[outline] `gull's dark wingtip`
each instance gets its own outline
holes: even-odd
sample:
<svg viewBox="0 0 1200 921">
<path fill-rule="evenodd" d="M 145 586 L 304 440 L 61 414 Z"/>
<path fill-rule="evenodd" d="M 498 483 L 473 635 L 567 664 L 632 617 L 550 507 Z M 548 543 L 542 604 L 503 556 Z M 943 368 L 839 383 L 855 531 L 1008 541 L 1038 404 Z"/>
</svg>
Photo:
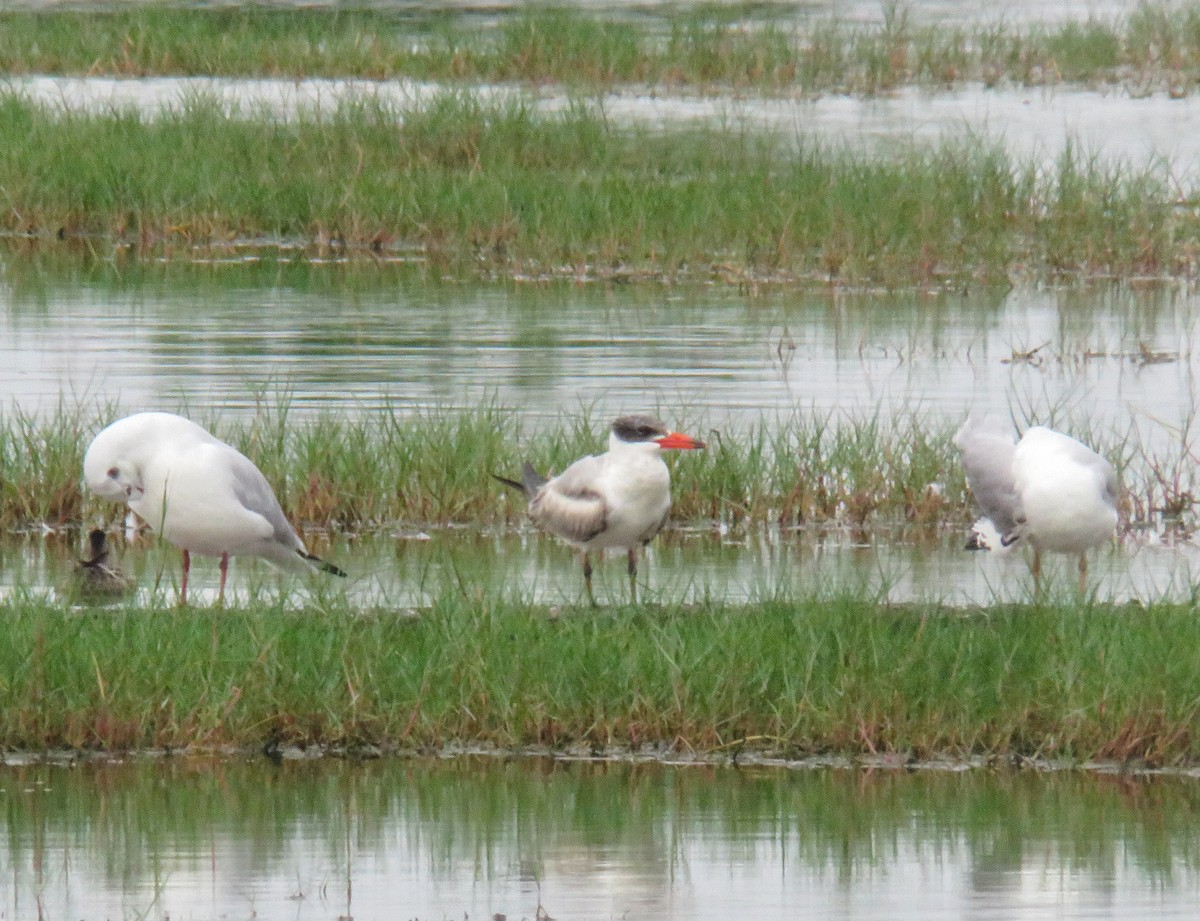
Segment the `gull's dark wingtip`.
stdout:
<svg viewBox="0 0 1200 921">
<path fill-rule="evenodd" d="M 347 577 L 347 573 L 335 565 L 324 560 L 312 554 L 301 551 L 297 551 L 302 558 L 313 564 L 320 570 L 329 574 L 343 578 Z"/>
</svg>

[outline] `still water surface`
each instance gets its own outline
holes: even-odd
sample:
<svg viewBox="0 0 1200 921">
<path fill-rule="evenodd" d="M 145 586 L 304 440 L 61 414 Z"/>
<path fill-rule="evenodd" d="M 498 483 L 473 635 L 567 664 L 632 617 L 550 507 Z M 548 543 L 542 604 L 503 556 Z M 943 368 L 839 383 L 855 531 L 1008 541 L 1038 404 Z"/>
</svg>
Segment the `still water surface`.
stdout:
<svg viewBox="0 0 1200 921">
<path fill-rule="evenodd" d="M 923 538 L 886 529 L 856 534 L 845 528 L 813 533 L 766 530 L 735 534 L 700 527 L 664 531 L 643 557 L 639 571 L 639 599 L 648 604 L 727 602 L 733 604 L 771 599 L 849 594 L 895 603 L 928 602 L 957 607 L 1031 602 L 1033 590 L 1027 557 L 1020 552 L 973 553 L 963 550 L 964 536 L 954 532 Z M 264 562 L 238 558 L 231 563 L 228 600 L 235 604 L 285 598 L 288 605 L 302 605 L 333 592 L 358 609 L 427 610 L 440 598 L 482 598 L 560 606 L 577 616 L 590 616 L 578 556 L 552 538 L 532 532 L 480 532 L 474 528 L 400 530 L 350 541 L 312 542 L 321 555 L 348 571 L 349 579 L 283 577 Z M 1161 544 L 1129 539 L 1090 554 L 1089 591 L 1105 601 L 1188 600 L 1200 578 L 1200 549 L 1189 541 Z M 26 587 L 52 598 L 70 599 L 71 577 L 84 548 L 64 534 L 53 538 L 29 537 L 0 541 L 0 599 Z M 138 581 L 133 604 L 157 607 L 176 603 L 181 557 L 173 548 L 150 545 L 143 540 L 132 547 L 116 542 L 124 570 Z M 629 590 L 623 553 L 597 560 L 594 578 L 597 601 L 603 605 L 626 605 Z M 1076 597 L 1075 558 L 1052 555 L 1045 561 L 1048 597 L 1065 601 Z M 188 598 L 195 604 L 215 604 L 219 577 L 215 559 L 193 557 Z"/>
<path fill-rule="evenodd" d="M 1192 918 L 1200 893 L 1200 787 L 1187 778 L 1127 778 L 1082 774 L 733 768 L 461 757 L 452 761 L 385 759 L 369 763 L 164 759 L 69 767 L 34 764 L 0 767 L 0 918 L 202 918 L 371 919 L 556 918 L 560 921 L 786 919 L 1065 919 Z"/>
<path fill-rule="evenodd" d="M 800 412 L 858 414 L 914 412 L 960 420 L 971 407 L 1122 433 L 1134 427 L 1152 432 L 1190 416 L 1197 365 L 1194 351 L 1200 296 L 1181 286 L 994 289 L 962 294 L 791 292 L 743 293 L 733 286 L 469 285 L 432 281 L 419 270 L 299 266 L 275 261 L 175 267 L 103 264 L 89 270 L 36 271 L 14 261 L 0 267 L 0 401 L 31 411 L 52 411 L 60 402 L 116 401 L 124 411 L 157 408 L 219 416 L 252 414 L 262 400 L 288 403 L 293 417 L 469 408 L 490 397 L 536 425 L 590 408 L 600 420 L 624 411 L 656 409 L 674 424 L 733 425 Z"/>
<path fill-rule="evenodd" d="M 10 763 L 0 769 L 0 918 L 439 918 L 678 919 L 783 918 L 924 919 L 1193 918 L 1200 891 L 1200 789 L 1193 778 L 1126 778 L 1073 774 L 772 770 L 462 758 L 452 762 L 383 760 L 371 763 L 162 760 L 71 766 Z M 46 272 L 7 262 L 0 272 L 0 404 L 48 414 L 62 400 L 246 417 L 263 401 L 289 403 L 298 425 L 320 414 L 467 408 L 486 398 L 517 408 L 523 426 L 549 426 L 585 407 L 600 417 L 649 406 L 675 422 L 728 427 L 792 412 L 846 414 L 920 412 L 935 420 L 961 417 L 973 405 L 1068 427 L 1133 433 L 1148 445 L 1178 451 L 1178 425 L 1194 412 L 1196 296 L 1182 288 L 978 291 L 963 295 L 740 294 L 733 290 L 453 285 L 394 270 L 365 281 L 351 270 L 256 263 L 173 268 L 128 264 Z M 882 100 L 821 99 L 801 104 L 609 97 L 614 117 L 662 121 L 730 115 L 779 129 L 802 120 L 815 136 L 853 142 L 975 129 L 1023 153 L 1051 157 L 1070 139 L 1122 159 L 1166 155 L 1187 171 L 1196 159 L 1196 103 L 1069 92 L 1026 94 L 971 90 L 934 96 L 908 90 Z M 982 603 L 1029 592 L 1022 558 L 967 555 L 954 543 L 907 543 L 887 535 L 684 532 L 664 534 L 644 571 L 651 599 L 743 598 L 830 585 L 862 585 L 891 597 Z M 452 585 L 564 603 L 579 600 L 579 569 L 565 549 L 530 535 L 399 531 L 329 550 L 353 574 L 347 589 L 359 602 L 420 607 Z M 1101 597 L 1186 596 L 1198 565 L 1193 547 L 1128 544 L 1102 552 L 1094 567 Z M 61 540 L 0 541 L 0 588 L 60 585 L 78 549 Z M 957 21 L 1007 15 L 1019 21 L 1129 10 L 1129 4 L 1030 4 L 917 3 L 918 11 Z M 177 572 L 177 555 L 139 547 L 125 550 L 146 601 L 159 571 Z M 64 105 L 104 91 L 153 98 L 154 85 L 45 85 Z M 265 568 L 237 564 L 235 594 L 277 590 Z M 621 599 L 624 567 L 614 560 L 597 571 L 601 599 Z M 198 565 L 198 601 L 215 596 L 215 566 Z M 838 5 L 849 18 L 878 18 L 875 3 Z M 178 99 L 179 83 L 157 89 Z"/>
</svg>

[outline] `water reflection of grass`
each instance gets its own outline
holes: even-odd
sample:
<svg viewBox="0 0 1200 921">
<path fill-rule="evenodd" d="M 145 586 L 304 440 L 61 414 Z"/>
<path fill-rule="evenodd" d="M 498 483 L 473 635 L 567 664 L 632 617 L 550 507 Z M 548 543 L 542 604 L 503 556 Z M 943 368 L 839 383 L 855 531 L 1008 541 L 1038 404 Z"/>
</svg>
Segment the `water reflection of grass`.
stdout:
<svg viewBox="0 0 1200 921">
<path fill-rule="evenodd" d="M 1115 779 L 1079 773 L 721 770 L 641 764 L 566 764 L 537 759 L 458 758 L 454 759 L 381 759 L 369 762 L 283 762 L 187 759 L 6 767 L 0 781 L 9 790 L 35 789 L 37 795 L 9 796 L 5 818 L 15 885 L 29 865 L 55 866 L 49 858 L 67 840 L 72 851 L 71 882 L 80 887 L 95 872 L 102 884 L 127 885 L 162 873 L 164 853 L 202 856 L 224 870 L 228 861 L 259 878 L 293 873 L 296 862 L 324 860 L 361 886 L 372 871 L 346 865 L 348 840 L 354 855 L 389 855 L 389 864 L 430 866 L 439 879 L 465 872 L 495 879 L 519 860 L 541 878 L 595 879 L 618 857 L 660 888 L 710 860 L 733 866 L 771 862 L 791 874 L 836 880 L 846 886 L 884 876 L 915 859 L 970 874 L 965 884 L 993 895 L 1020 888 L 1020 877 L 1033 871 L 1094 872 L 1107 882 L 1123 867 L 1165 884 L 1181 885 L 1200 869 L 1197 787 L 1191 779 Z"/>
<path fill-rule="evenodd" d="M 748 285 L 810 281 L 918 286 L 1005 281 L 1015 275 L 1160 275 L 1193 272 L 1200 224 L 1193 209 L 1178 207 L 1179 183 L 1168 164 L 1130 170 L 1068 150 L 1050 171 L 978 141 L 948 142 L 924 150 L 902 146 L 884 157 L 819 147 L 729 124 L 662 129 L 620 127 L 587 102 L 547 115 L 528 102 L 497 102 L 467 93 L 442 96 L 398 110 L 367 98 L 291 118 L 262 112 L 231 114 L 219 103 L 198 96 L 170 114 L 56 112 L 10 94 L 0 98 L 0 162 L 6 197 L 0 228 L 38 241 L 81 240 L 89 247 L 114 244 L 184 259 L 246 239 L 300 241 L 324 256 L 347 248 L 369 259 L 418 251 L 434 271 L 448 274 L 635 279 L 692 278 Z"/>
<path fill-rule="evenodd" d="M 491 472 L 514 474 L 528 457 L 540 471 L 559 471 L 579 456 L 605 450 L 609 420 L 576 415 L 532 433 L 524 432 L 517 411 L 486 402 L 474 411 L 372 412 L 353 419 L 334 414 L 304 423 L 290 423 L 286 400 L 244 423 L 201 417 L 196 420 L 239 448 L 264 471 L 289 515 L 302 528 L 354 532 L 434 525 L 508 526 L 525 521 L 523 504 L 509 499 L 490 477 Z M 799 414 L 759 421 L 743 429 L 716 429 L 698 419 L 674 419 L 671 423 L 707 438 L 710 449 L 673 458 L 673 519 L 730 527 L 840 525 L 859 530 L 904 527 L 933 538 L 945 528 L 962 529 L 974 518 L 974 507 L 952 439 L 958 420 L 928 419 L 916 410 L 887 419 L 875 414 Z M 80 479 L 83 452 L 94 433 L 122 413 L 113 406 L 71 407 L 63 403 L 55 413 L 36 415 L 12 408 L 0 414 L 0 527 L 61 527 L 116 521 L 124 511 L 84 493 Z M 1157 527 L 1190 532 L 1196 471 L 1184 431 L 1177 457 L 1148 453 L 1125 437 L 1078 431 L 1122 471 L 1121 509 L 1125 528 Z"/>
<path fill-rule="evenodd" d="M 816 753 L 1019 756 L 1174 764 L 1200 761 L 1194 727 L 1200 680 L 1187 651 L 1200 643 L 1200 624 L 1190 606 L 1113 607 L 1106 605 L 997 606 L 974 614 L 927 605 L 880 607 L 874 599 L 841 594 L 752 604 L 566 610 L 551 618 L 545 609 L 490 598 L 461 585 L 449 587 L 416 618 L 385 610 L 353 610 L 334 600 L 293 612 L 258 603 L 235 609 L 164 610 L 154 606 L 91 612 L 16 595 L 2 605 L 5 642 L 0 647 L 0 745 L 22 749 L 56 747 L 122 749 L 149 746 L 315 744 L 421 747 L 465 743 L 510 747 L 659 748 L 704 751 L 770 750 L 790 757 Z"/>
<path fill-rule="evenodd" d="M 148 5 L 138 8 L 5 12 L 0 18 L 0 66 L 9 73 L 74 73 L 123 75 L 344 76 L 378 79 L 402 77 L 451 81 L 521 81 L 596 86 L 631 83 L 704 88 L 720 86 L 778 91 L 880 93 L 904 84 L 944 87 L 967 81 L 1035 85 L 1124 82 L 1137 91 L 1188 92 L 1200 69 L 1200 8 L 1146 4 L 1119 18 L 1047 25 L 994 23 L 952 26 L 923 20 L 903 4 L 885 4 L 882 22 L 866 23 L 800 15 L 768 6 L 660 8 L 634 16 L 534 7 L 479 18 L 408 6 L 396 11 L 238 8 L 194 9 Z"/>
</svg>

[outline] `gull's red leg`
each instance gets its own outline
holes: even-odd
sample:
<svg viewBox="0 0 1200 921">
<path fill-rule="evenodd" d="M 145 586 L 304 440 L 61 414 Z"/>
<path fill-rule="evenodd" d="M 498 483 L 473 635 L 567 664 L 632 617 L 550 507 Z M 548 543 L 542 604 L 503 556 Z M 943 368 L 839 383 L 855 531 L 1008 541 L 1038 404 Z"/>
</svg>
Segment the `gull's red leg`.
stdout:
<svg viewBox="0 0 1200 921">
<path fill-rule="evenodd" d="M 181 606 L 186 606 L 187 602 L 187 593 L 188 579 L 190 567 L 190 556 L 189 551 L 185 548 L 182 552 L 182 577 L 180 597 L 180 602 Z"/>
<path fill-rule="evenodd" d="M 219 567 L 220 573 L 218 604 L 223 606 L 224 600 L 224 595 L 229 559 L 229 554 L 226 552 L 221 555 Z"/>
</svg>

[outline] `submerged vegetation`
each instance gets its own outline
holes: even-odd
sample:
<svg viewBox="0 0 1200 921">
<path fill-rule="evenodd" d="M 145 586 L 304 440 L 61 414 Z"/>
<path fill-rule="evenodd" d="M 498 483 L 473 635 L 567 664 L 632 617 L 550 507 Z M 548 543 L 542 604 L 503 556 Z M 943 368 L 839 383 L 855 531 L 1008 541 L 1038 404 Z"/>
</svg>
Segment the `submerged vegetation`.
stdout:
<svg viewBox="0 0 1200 921">
<path fill-rule="evenodd" d="M 419 749 L 460 744 L 610 751 L 643 748 L 718 753 L 765 750 L 791 757 L 825 753 L 1133 760 L 1153 765 L 1200 761 L 1196 725 L 1200 676 L 1182 651 L 1200 645 L 1200 623 L 1190 605 L 1001 607 L 977 613 L 939 609 L 936 605 L 890 608 L 868 598 L 838 596 L 749 604 L 566 612 L 556 618 L 533 606 L 480 599 L 466 587 L 450 588 L 420 617 L 326 606 L 293 612 L 267 607 L 165 613 L 144 607 L 80 613 L 30 597 L 12 597 L 0 606 L 6 640 L 0 648 L 0 746 L 7 748 L 273 747 L 291 744 Z"/>
<path fill-rule="evenodd" d="M 878 23 L 849 22 L 761 4 L 646 10 L 622 16 L 547 5 L 484 15 L 405 7 L 399 10 L 339 9 L 272 9 L 259 6 L 198 9 L 157 4 L 76 10 L 6 11 L 0 14 L 0 68 L 6 72 L 136 76 L 163 75 L 397 78 L 473 82 L 517 81 L 602 86 L 629 83 L 684 87 L 720 85 L 769 91 L 882 93 L 906 83 L 942 87 L 966 81 L 1044 86 L 1066 82 L 1123 83 L 1136 92 L 1189 93 L 1200 77 L 1200 7 L 1144 4 L 1120 19 L 1016 26 L 997 21 L 947 27 L 941 22 L 921 22 L 904 3 L 885 3 Z"/>
<path fill-rule="evenodd" d="M 472 411 L 376 412 L 351 419 L 333 415 L 291 424 L 286 402 L 245 422 L 200 417 L 196 420 L 244 452 L 265 472 L 285 509 L 301 527 L 356 533 L 406 526 L 509 525 L 524 521 L 523 503 L 510 500 L 491 478 L 491 472 L 516 474 L 527 457 L 541 471 L 560 471 L 573 459 L 605 449 L 609 420 L 577 414 L 541 431 L 525 433 L 518 412 L 491 404 Z M 717 429 L 699 419 L 677 419 L 678 425 L 708 440 L 709 450 L 673 458 L 672 518 L 742 527 L 769 525 L 796 528 L 834 524 L 864 530 L 879 526 L 914 528 L 933 538 L 942 528 L 962 529 L 975 515 L 952 438 L 957 423 L 910 412 L 885 421 L 880 415 L 798 413 L 779 419 L 763 419 L 741 430 Z M 14 408 L 0 414 L 0 528 L 61 528 L 114 520 L 124 512 L 85 493 L 80 482 L 82 455 L 93 434 L 122 413 L 113 406 L 60 409 L 44 418 Z M 1196 475 L 1187 444 L 1179 444 L 1176 455 L 1147 454 L 1138 443 L 1101 433 L 1090 442 L 1122 471 L 1121 512 L 1128 528 L 1161 526 L 1190 532 Z"/>
<path fill-rule="evenodd" d="M 31 241 L 77 241 L 92 249 L 132 248 L 181 259 L 255 239 L 299 243 L 319 254 L 352 251 L 367 259 L 420 257 L 438 271 L 488 277 L 689 278 L 747 285 L 804 280 L 857 284 L 916 285 L 1002 282 L 1016 275 L 1193 276 L 1200 253 L 1200 213 L 1179 195 L 1186 180 L 1160 165 L 1136 171 L 1067 150 L 1052 169 L 1015 161 L 997 146 L 969 141 L 879 155 L 826 148 L 731 124 L 663 129 L 614 126 L 596 106 L 581 102 L 560 113 L 543 113 L 529 100 L 496 101 L 469 94 L 441 95 L 400 109 L 364 98 L 290 116 L 234 111 L 201 96 L 161 113 L 54 111 L 10 93 L 0 97 L 0 173 L 4 178 L 0 231 Z"/>
</svg>

